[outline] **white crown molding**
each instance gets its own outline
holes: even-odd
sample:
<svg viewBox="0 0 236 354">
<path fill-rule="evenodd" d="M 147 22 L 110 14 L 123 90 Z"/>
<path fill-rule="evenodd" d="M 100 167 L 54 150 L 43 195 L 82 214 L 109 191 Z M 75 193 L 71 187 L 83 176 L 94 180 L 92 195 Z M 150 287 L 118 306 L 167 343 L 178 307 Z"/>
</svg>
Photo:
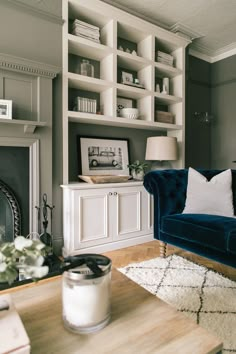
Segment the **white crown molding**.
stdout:
<svg viewBox="0 0 236 354">
<path fill-rule="evenodd" d="M 40 9 L 28 4 L 26 4 L 16 0 L 3 0 L 5 1 L 1 2 L 1 5 L 9 6 L 10 7 L 14 7 L 24 12 L 27 12 L 34 16 L 40 17 L 50 22 L 52 22 L 58 24 L 63 25 L 64 21 L 61 17 Z"/>
<path fill-rule="evenodd" d="M 22 58 L 0 53 L 0 69 L 3 69 L 12 71 L 23 72 L 26 74 L 41 76 L 53 79 L 61 70 L 60 68 L 55 66 L 38 62 L 29 60 L 24 58 Z"/>
<path fill-rule="evenodd" d="M 189 54 L 206 61 L 210 63 L 214 63 L 232 56 L 236 54 L 236 42 L 227 46 L 224 47 L 216 51 L 211 50 L 205 46 L 193 42 L 190 46 L 189 49 Z"/>
<path fill-rule="evenodd" d="M 191 41 L 197 38 L 200 38 L 205 36 L 201 33 L 196 31 L 194 31 L 189 27 L 185 25 L 181 24 L 183 23 L 178 22 L 169 28 L 170 31 L 174 33 L 184 37 L 190 39 Z"/>
</svg>

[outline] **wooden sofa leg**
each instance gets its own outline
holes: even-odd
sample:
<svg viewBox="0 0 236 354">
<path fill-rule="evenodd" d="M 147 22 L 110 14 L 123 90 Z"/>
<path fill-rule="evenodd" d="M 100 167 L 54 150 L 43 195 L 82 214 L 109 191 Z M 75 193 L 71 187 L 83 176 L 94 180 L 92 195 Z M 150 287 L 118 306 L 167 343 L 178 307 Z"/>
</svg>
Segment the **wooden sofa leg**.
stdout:
<svg viewBox="0 0 236 354">
<path fill-rule="evenodd" d="M 164 258 L 166 257 L 167 247 L 167 243 L 163 242 L 164 241 L 159 241 L 160 249 L 160 257 Z"/>
</svg>

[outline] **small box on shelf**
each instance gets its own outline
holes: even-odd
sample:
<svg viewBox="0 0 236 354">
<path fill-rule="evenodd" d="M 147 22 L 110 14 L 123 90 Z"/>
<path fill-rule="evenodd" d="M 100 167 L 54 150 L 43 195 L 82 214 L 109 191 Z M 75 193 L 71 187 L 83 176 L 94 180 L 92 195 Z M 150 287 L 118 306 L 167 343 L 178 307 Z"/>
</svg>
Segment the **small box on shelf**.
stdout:
<svg viewBox="0 0 236 354">
<path fill-rule="evenodd" d="M 170 112 L 162 111 L 159 110 L 155 111 L 155 121 L 158 122 L 173 124 L 174 124 L 174 114 L 173 114 Z"/>
</svg>

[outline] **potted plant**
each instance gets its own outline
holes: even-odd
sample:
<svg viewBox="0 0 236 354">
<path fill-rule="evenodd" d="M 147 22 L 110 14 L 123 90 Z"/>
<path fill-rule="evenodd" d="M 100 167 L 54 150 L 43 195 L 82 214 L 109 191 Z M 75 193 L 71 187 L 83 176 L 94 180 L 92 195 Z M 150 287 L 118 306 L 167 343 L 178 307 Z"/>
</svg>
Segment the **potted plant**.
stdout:
<svg viewBox="0 0 236 354">
<path fill-rule="evenodd" d="M 126 166 L 130 168 L 131 174 L 134 180 L 143 180 L 145 173 L 146 169 L 148 166 L 148 164 L 144 162 L 145 163 L 141 163 L 138 159 L 131 164 L 130 164 Z"/>
<path fill-rule="evenodd" d="M 46 256 L 48 248 L 46 245 L 39 240 L 32 240 L 23 236 L 19 236 L 14 239 L 14 242 L 0 243 L 0 283 L 4 282 L 8 282 L 10 285 L 18 277 L 19 271 L 23 271 L 26 276 L 30 277 L 34 280 L 44 277 L 48 272 L 48 266 L 43 266 L 44 260 L 44 256 Z"/>
</svg>

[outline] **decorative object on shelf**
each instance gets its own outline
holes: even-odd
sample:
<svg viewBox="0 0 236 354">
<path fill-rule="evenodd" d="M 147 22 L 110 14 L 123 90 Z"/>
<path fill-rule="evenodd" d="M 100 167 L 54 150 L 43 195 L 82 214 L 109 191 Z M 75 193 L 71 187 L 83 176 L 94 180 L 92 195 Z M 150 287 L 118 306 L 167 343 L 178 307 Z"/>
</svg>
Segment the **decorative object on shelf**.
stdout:
<svg viewBox="0 0 236 354">
<path fill-rule="evenodd" d="M 164 123 L 173 124 L 174 122 L 174 114 L 173 114 L 170 112 L 163 111 L 157 110 L 155 113 L 155 121 Z"/>
<path fill-rule="evenodd" d="M 45 244 L 38 239 L 30 239 L 28 234 L 27 238 L 22 236 L 17 236 L 14 240 L 14 242 L 8 242 L 0 244 L 0 252 L 1 256 L 0 263 L 0 283 L 7 282 L 11 285 L 16 278 L 17 278 L 20 270 L 23 270 L 27 277 L 28 275 L 35 280 L 44 277 L 48 272 L 48 267 L 43 265 L 44 260 L 44 256 L 46 256 L 47 248 Z"/>
<path fill-rule="evenodd" d="M 212 115 L 207 112 L 194 112 L 194 117 L 198 119 L 201 122 L 206 124 L 210 124 L 211 123 L 213 119 L 213 115 Z"/>
<path fill-rule="evenodd" d="M 43 195 L 42 211 L 43 219 L 42 225 L 43 223 L 43 232 L 39 235 L 40 239 L 43 243 L 49 247 L 50 251 L 48 254 L 49 255 L 53 253 L 52 251 L 53 243 L 52 235 L 47 232 L 48 222 L 48 210 L 50 210 L 50 221 L 52 225 L 52 212 L 55 207 L 56 206 L 50 206 L 47 202 L 47 195 L 45 192 Z M 41 207 L 37 206 L 35 207 L 38 211 L 38 219 L 40 225 L 41 223 Z"/>
<path fill-rule="evenodd" d="M 106 326 L 110 320 L 111 308 L 111 268 L 112 262 L 108 257 L 96 254 L 81 254 L 81 255 L 65 258 L 65 262 L 70 262 L 70 269 L 69 269 L 63 273 L 62 296 L 63 319 L 65 326 L 67 329 L 77 333 L 90 333 L 100 330 Z"/>
<path fill-rule="evenodd" d="M 98 138 L 78 137 L 78 148 L 80 148 L 80 152 L 79 154 L 82 166 L 82 175 L 129 175 L 129 171 L 127 167 L 129 162 L 128 155 L 128 140 L 121 139 L 103 138 Z"/>
<path fill-rule="evenodd" d="M 94 77 L 94 67 L 90 62 L 90 61 L 86 59 L 82 59 L 82 61 L 80 65 L 80 74 L 86 76 L 90 77 Z"/>
<path fill-rule="evenodd" d="M 160 93 L 160 84 L 156 84 L 156 92 Z"/>
<path fill-rule="evenodd" d="M 133 75 L 130 73 L 129 73 L 122 71 L 121 83 L 124 84 L 133 84 Z"/>
<path fill-rule="evenodd" d="M 137 78 L 134 79 L 134 84 L 135 84 L 139 85 L 140 83 L 139 79 Z"/>
<path fill-rule="evenodd" d="M 137 56 L 137 53 L 134 49 L 131 53 L 132 55 Z"/>
<path fill-rule="evenodd" d="M 138 119 L 139 114 L 139 110 L 136 108 L 122 108 L 120 111 L 120 116 L 124 118 L 131 119 Z"/>
<path fill-rule="evenodd" d="M 169 94 L 169 78 L 163 78 L 163 80 L 162 93 Z"/>
<path fill-rule="evenodd" d="M 123 47 L 120 45 L 119 44 L 118 50 L 123 51 L 124 51 Z"/>
<path fill-rule="evenodd" d="M 78 177 L 84 181 L 90 184 L 94 184 L 113 183 L 119 183 L 126 182 L 132 177 L 128 175 L 99 175 L 89 176 L 79 175 Z"/>
<path fill-rule="evenodd" d="M 171 168 L 169 161 L 172 161 L 177 160 L 177 138 L 175 137 L 161 136 L 157 136 L 155 137 L 151 137 L 147 138 L 146 153 L 145 160 L 149 160 L 153 161 L 152 165 L 152 169 L 164 169 Z"/>
<path fill-rule="evenodd" d="M 125 52 L 130 54 L 131 52 L 129 48 L 126 48 Z"/>
<path fill-rule="evenodd" d="M 138 160 L 136 160 L 135 162 L 127 166 L 130 168 L 131 172 L 131 174 L 134 180 L 143 180 L 145 173 L 146 170 L 148 166 L 148 164 L 144 162 L 145 163 L 142 163 Z"/>
<path fill-rule="evenodd" d="M 75 98 L 74 109 L 76 111 L 87 113 L 91 113 L 96 114 L 97 110 L 97 100 L 95 99 L 91 99 L 83 97 L 79 97 L 79 96 Z"/>
<path fill-rule="evenodd" d="M 163 63 L 163 64 L 171 66 L 174 66 L 174 57 L 171 55 L 161 51 L 157 51 L 156 56 L 157 63 L 158 62 Z"/>
<path fill-rule="evenodd" d="M 122 108 L 132 108 L 133 104 L 133 100 L 131 99 L 121 97 L 117 97 L 117 114 L 118 118 L 120 116 L 120 112 Z"/>
<path fill-rule="evenodd" d="M 0 99 L 0 118 L 7 119 L 12 119 L 12 100 L 10 100 Z"/>
<path fill-rule="evenodd" d="M 100 28 L 96 26 L 92 25 L 77 19 L 75 19 L 72 26 L 72 34 L 78 36 L 92 41 L 98 43 L 100 43 Z"/>
</svg>

